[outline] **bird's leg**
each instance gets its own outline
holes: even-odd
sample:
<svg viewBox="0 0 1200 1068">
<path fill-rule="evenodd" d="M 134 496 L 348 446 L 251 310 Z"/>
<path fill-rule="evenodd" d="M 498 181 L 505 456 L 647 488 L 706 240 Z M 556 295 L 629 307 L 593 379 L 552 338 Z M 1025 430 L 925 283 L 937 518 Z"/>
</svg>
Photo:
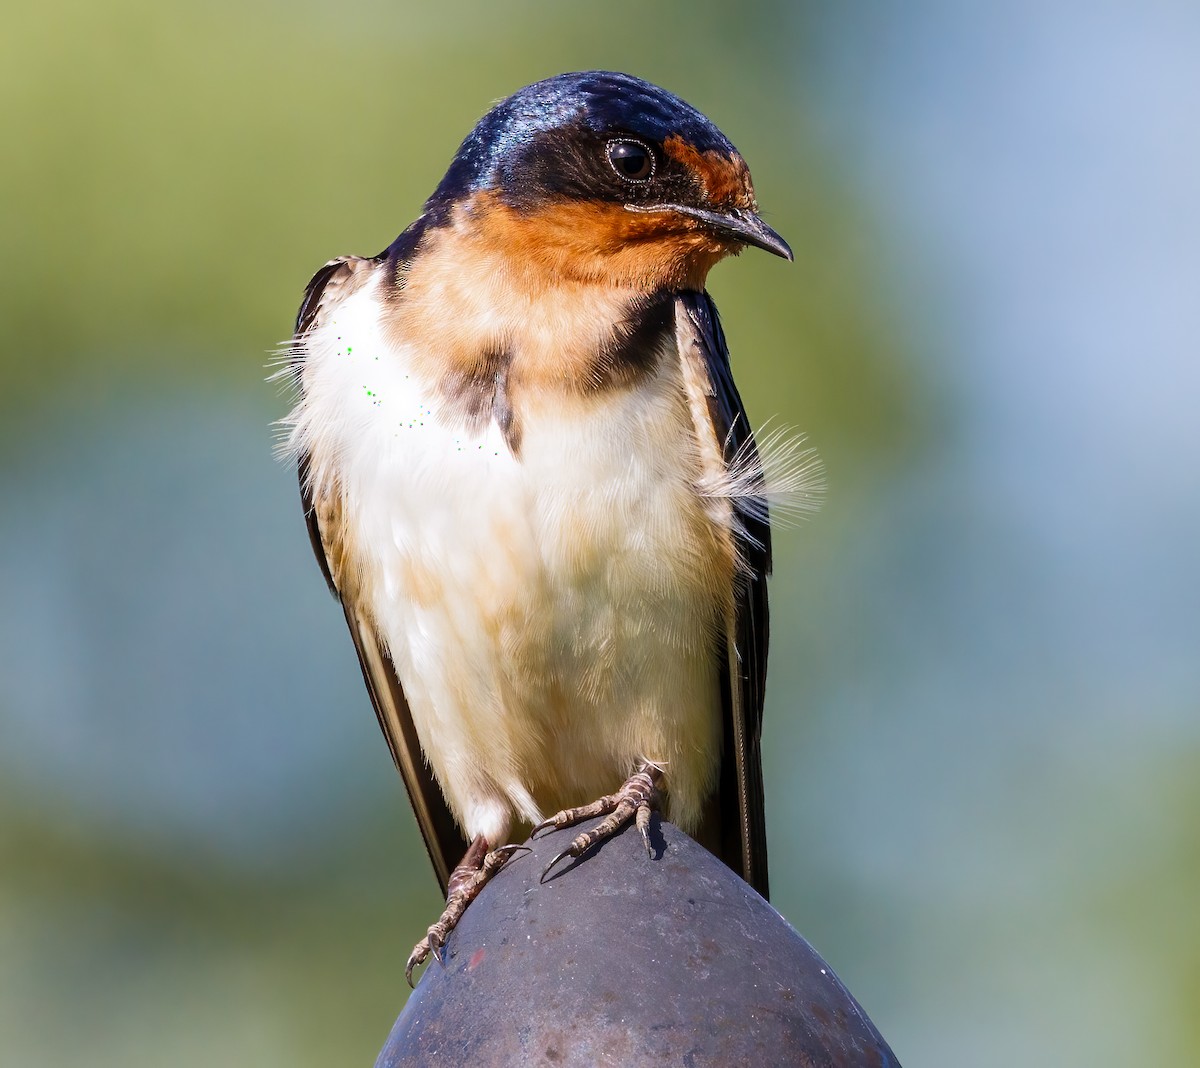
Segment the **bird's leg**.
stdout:
<svg viewBox="0 0 1200 1068">
<path fill-rule="evenodd" d="M 472 841 L 462 860 L 453 870 L 448 881 L 446 906 L 439 919 L 429 927 L 427 934 L 414 948 L 408 960 L 405 971 L 407 981 L 412 986 L 412 971 L 432 955 L 442 963 L 441 949 L 471 902 L 476 898 L 484 886 L 516 852 L 529 849 L 519 845 L 507 845 L 489 852 L 486 837 L 477 834 Z"/>
<path fill-rule="evenodd" d="M 561 829 L 598 815 L 607 816 L 599 824 L 575 837 L 566 849 L 553 858 L 542 874 L 542 882 L 559 861 L 568 856 L 578 858 L 594 845 L 612 836 L 633 817 L 646 847 L 648 855 L 653 855 L 648 832 L 651 811 L 656 806 L 658 798 L 657 784 L 662 775 L 662 768 L 647 762 L 615 793 L 604 797 L 588 805 L 563 810 L 534 828 L 533 835 L 549 827 Z"/>
</svg>

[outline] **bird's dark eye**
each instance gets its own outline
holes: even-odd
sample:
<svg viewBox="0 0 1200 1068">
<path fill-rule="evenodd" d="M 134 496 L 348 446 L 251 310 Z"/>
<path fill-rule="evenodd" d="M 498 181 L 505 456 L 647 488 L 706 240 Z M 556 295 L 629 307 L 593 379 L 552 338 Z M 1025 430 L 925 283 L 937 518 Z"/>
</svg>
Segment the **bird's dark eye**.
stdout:
<svg viewBox="0 0 1200 1068">
<path fill-rule="evenodd" d="M 639 142 L 619 140 L 610 142 L 607 149 L 608 160 L 619 176 L 630 181 L 646 181 L 652 177 L 654 170 L 654 159 L 648 148 Z"/>
</svg>

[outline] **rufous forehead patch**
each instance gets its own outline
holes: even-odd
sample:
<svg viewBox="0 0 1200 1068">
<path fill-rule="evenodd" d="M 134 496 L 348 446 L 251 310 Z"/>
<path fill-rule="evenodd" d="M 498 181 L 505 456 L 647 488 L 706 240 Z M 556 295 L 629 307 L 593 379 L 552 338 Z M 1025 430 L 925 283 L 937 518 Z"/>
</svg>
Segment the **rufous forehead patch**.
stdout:
<svg viewBox="0 0 1200 1068">
<path fill-rule="evenodd" d="M 701 152 L 676 134 L 664 140 L 663 147 L 668 156 L 680 163 L 699 177 L 709 200 L 713 204 L 754 211 L 757 207 L 749 169 L 740 154 L 725 155 L 714 149 Z"/>
</svg>

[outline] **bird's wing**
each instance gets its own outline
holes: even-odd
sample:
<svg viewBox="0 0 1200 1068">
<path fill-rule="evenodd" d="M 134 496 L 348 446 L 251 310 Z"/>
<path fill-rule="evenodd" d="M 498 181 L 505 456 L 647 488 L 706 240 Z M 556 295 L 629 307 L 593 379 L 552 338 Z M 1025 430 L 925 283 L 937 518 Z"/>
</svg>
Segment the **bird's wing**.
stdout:
<svg viewBox="0 0 1200 1068">
<path fill-rule="evenodd" d="M 442 890 L 446 890 L 450 873 L 468 846 L 458 829 L 443 796 L 424 759 L 408 705 L 392 661 L 368 617 L 360 609 L 351 589 L 353 568 L 348 562 L 340 495 L 334 487 L 314 486 L 309 477 L 310 458 L 306 454 L 299 458 L 298 469 L 302 505 L 314 553 L 331 590 L 341 601 L 365 682 L 380 725 L 403 781 Z M 295 338 L 298 343 L 321 322 L 321 318 L 358 287 L 369 273 L 386 267 L 385 255 L 372 260 L 347 257 L 327 263 L 311 280 L 298 313 Z M 303 344 L 295 345 L 299 360 L 303 360 Z M 297 381 L 301 378 L 300 368 L 296 368 Z"/>
<path fill-rule="evenodd" d="M 713 301 L 703 292 L 684 292 L 677 298 L 677 334 L 682 358 L 699 370 L 709 423 L 727 473 L 737 481 L 739 492 L 730 495 L 735 517 L 734 536 L 739 566 L 735 580 L 734 609 L 726 624 L 721 653 L 721 675 L 723 718 L 723 745 L 717 811 L 712 817 L 720 826 L 702 828 L 702 836 L 719 843 L 720 857 L 765 897 L 769 891 L 760 741 L 768 646 L 768 610 L 766 580 L 771 568 L 771 535 L 758 453 L 747 416 L 732 377 L 726 342 Z"/>
</svg>

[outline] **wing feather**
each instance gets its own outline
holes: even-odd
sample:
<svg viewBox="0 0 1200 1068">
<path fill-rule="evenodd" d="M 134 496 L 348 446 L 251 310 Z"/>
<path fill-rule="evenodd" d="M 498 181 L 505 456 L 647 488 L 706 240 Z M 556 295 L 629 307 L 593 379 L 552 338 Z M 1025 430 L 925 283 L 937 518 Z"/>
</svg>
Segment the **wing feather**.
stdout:
<svg viewBox="0 0 1200 1068">
<path fill-rule="evenodd" d="M 739 566 L 735 581 L 733 614 L 727 621 L 721 649 L 721 677 L 724 736 L 716 816 L 719 826 L 702 828 L 702 836 L 719 842 L 721 858 L 766 898 L 769 892 L 761 752 L 761 731 L 769 632 L 766 579 L 771 569 L 771 536 L 765 497 L 735 502 L 734 540 Z M 736 463 L 742 471 L 761 469 L 751 427 L 731 373 L 728 349 L 715 306 L 706 292 L 684 292 L 678 297 L 677 331 L 699 357 L 705 375 L 710 427 L 727 466 Z"/>
<path fill-rule="evenodd" d="M 341 503 L 335 487 L 314 487 L 309 476 L 310 457 L 302 454 L 297 464 L 303 510 L 314 554 L 331 591 L 340 599 L 376 716 L 405 787 L 441 888 L 445 892 L 450 873 L 468 847 L 424 758 L 405 696 L 391 659 L 369 618 L 359 609 L 353 588 L 353 574 L 341 511 Z M 321 317 L 358 286 L 367 272 L 386 268 L 385 256 L 370 260 L 347 257 L 327 263 L 308 285 L 297 319 L 296 341 L 320 325 Z M 302 343 L 295 346 L 298 361 L 304 360 Z M 302 383 L 301 366 L 295 367 L 297 381 Z"/>
</svg>

